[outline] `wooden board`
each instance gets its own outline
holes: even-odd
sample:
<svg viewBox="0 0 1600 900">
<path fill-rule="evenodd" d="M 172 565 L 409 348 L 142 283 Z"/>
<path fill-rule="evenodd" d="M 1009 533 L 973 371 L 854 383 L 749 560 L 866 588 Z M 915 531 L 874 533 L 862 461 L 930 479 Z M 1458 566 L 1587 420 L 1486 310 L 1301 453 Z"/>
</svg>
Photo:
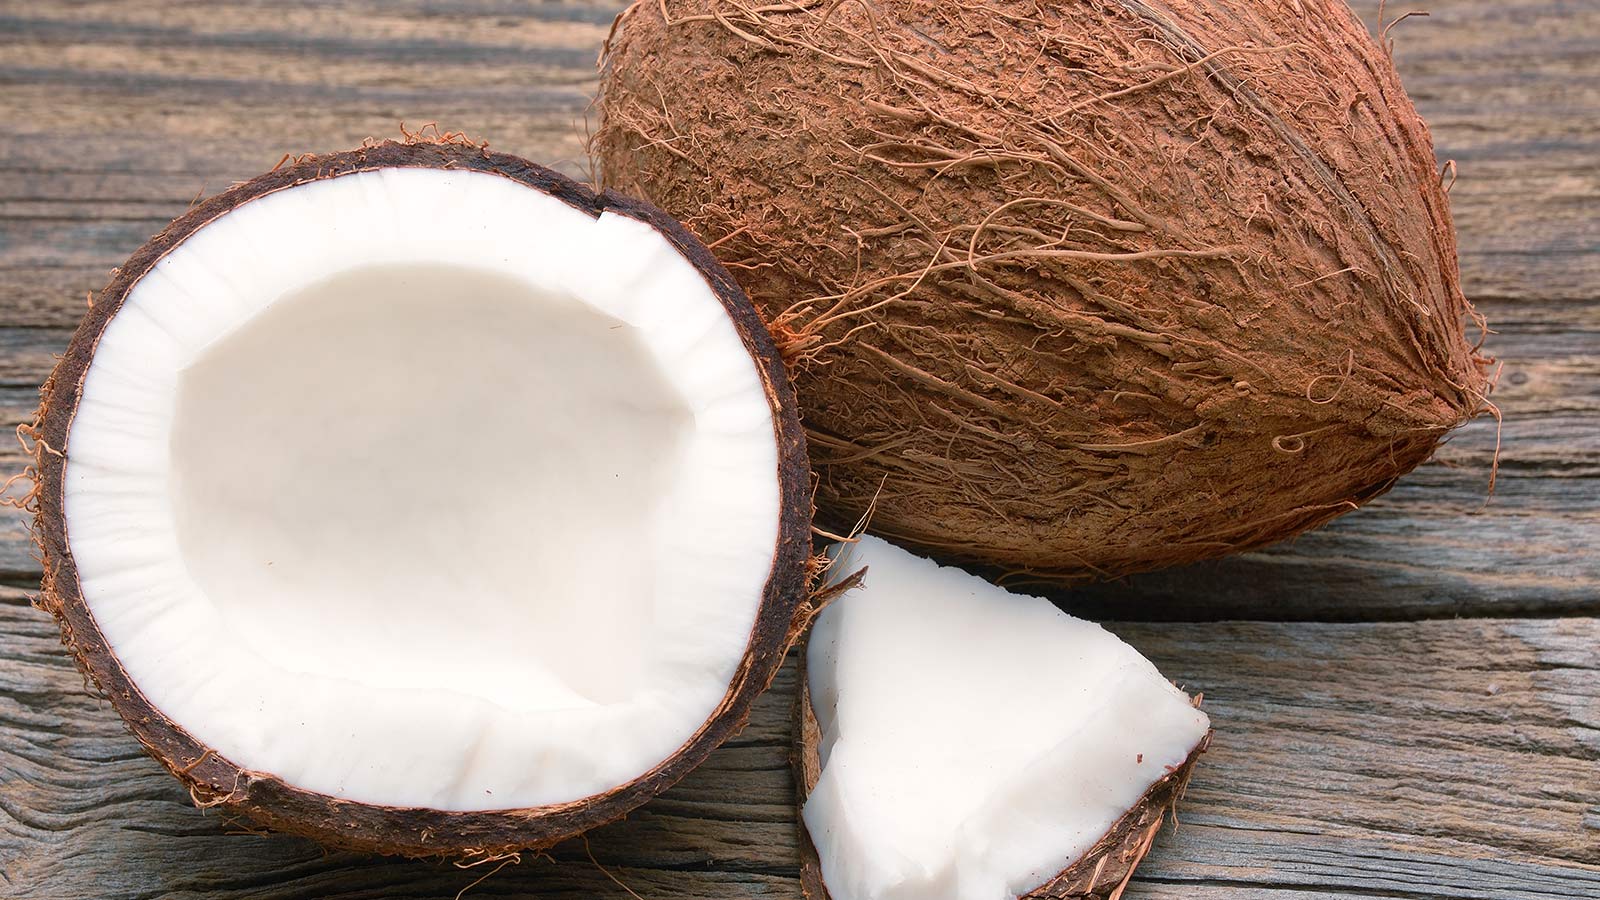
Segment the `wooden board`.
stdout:
<svg viewBox="0 0 1600 900">
<path fill-rule="evenodd" d="M 1194 776 L 1176 833 L 1167 833 L 1140 872 L 1134 897 L 1299 897 L 1307 887 L 1353 897 L 1503 898 L 1600 897 L 1600 619 L 1402 623 L 1252 623 L 1123 625 L 1116 629 L 1179 682 L 1204 692 L 1218 735 Z M 479 875 L 444 865 L 325 853 L 306 840 L 227 834 L 239 826 L 195 810 L 178 784 L 141 753 L 107 705 L 85 694 L 79 674 L 59 652 L 54 626 L 11 589 L 0 596 L 0 772 L 0 868 L 16 898 L 198 896 L 219 898 L 450 897 Z M 643 898 L 798 897 L 792 787 L 787 760 L 794 683 L 791 665 L 760 703 L 748 730 L 678 786 L 623 822 L 502 871 L 475 890 L 479 896 L 627 897 L 607 871 Z"/>
<path fill-rule="evenodd" d="M 1498 490 L 1485 498 L 1496 423 L 1477 421 L 1387 497 L 1287 546 L 1075 593 L 1065 601 L 1079 611 L 1130 621 L 1116 628 L 1176 679 L 1205 694 L 1219 734 L 1181 810 L 1182 828 L 1163 837 L 1127 896 L 1146 898 L 1590 898 L 1600 896 L 1600 472 L 1600 5 L 1584 0 L 1439 0 L 1391 32 L 1406 85 L 1433 126 L 1440 157 L 1460 165 L 1453 196 L 1468 291 L 1495 328 L 1486 346 L 1505 363 L 1495 399 L 1505 413 Z M 285 153 L 342 148 L 433 120 L 583 176 L 582 132 L 598 51 L 615 4 L 458 0 L 179 4 L 149 0 L 42 3 L 0 0 L 0 287 L 0 416 L 17 423 L 31 411 L 36 387 L 105 273 L 195 197 L 267 169 Z M 465 887 L 475 897 L 797 898 L 792 792 L 786 760 L 793 674 L 785 671 L 748 730 L 683 783 L 624 822 L 476 881 L 490 871 L 329 853 L 298 839 L 230 834 L 237 826 L 197 810 L 125 733 L 109 706 L 89 695 L 57 644 L 53 625 L 24 600 L 38 575 L 20 518 L 0 517 L 0 898 L 454 897 Z M 0 468 L 21 468 L 20 450 L 5 448 Z"/>
</svg>

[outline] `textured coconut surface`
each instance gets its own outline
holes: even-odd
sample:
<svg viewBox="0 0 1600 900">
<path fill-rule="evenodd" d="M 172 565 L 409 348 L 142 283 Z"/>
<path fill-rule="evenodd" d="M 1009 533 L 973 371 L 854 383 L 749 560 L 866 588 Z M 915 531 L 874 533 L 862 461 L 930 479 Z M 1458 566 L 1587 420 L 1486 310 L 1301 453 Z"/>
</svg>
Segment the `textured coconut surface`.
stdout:
<svg viewBox="0 0 1600 900">
<path fill-rule="evenodd" d="M 1162 832 L 1127 898 L 1283 900 L 1314 898 L 1588 898 L 1600 896 L 1600 280 L 1600 6 L 1557 0 L 1437 0 L 1390 32 L 1404 83 L 1460 177 L 1449 195 L 1460 234 L 1464 290 L 1496 329 L 1485 348 L 1505 363 L 1494 398 L 1506 415 L 1497 492 L 1483 507 L 1496 423 L 1479 419 L 1382 499 L 1288 545 L 1082 591 L 1069 605 L 1077 615 L 1146 619 L 1111 626 L 1172 678 L 1204 694 L 1217 734 L 1179 809 L 1180 830 Z M 39 384 L 108 271 L 193 200 L 267 169 L 284 153 L 347 147 L 430 121 L 483 134 L 497 147 L 583 175 L 582 120 L 595 88 L 594 59 L 618 5 L 463 1 L 179 5 L 129 0 L 70 4 L 0 3 L 0 227 L 0 413 L 17 423 L 32 413 Z M 7 511 L 0 538 L 0 898 L 422 898 L 485 897 L 592 898 L 800 898 L 799 853 L 789 761 L 796 677 L 789 667 L 757 705 L 750 727 L 676 787 L 623 821 L 513 865 L 470 868 L 324 851 L 307 840 L 239 834 L 241 824 L 194 808 L 181 786 L 145 755 L 107 703 L 86 691 L 49 617 L 28 605 L 38 581 L 23 514 Z M 5 469 L 21 470 L 25 455 L 19 447 L 0 453 Z M 1376 2 L 1357 9 L 1375 27 Z"/>
<path fill-rule="evenodd" d="M 821 15 L 800 4 L 718 19 L 726 0 L 682 0 L 675 4 L 639 3 L 619 20 L 604 61 L 594 149 L 606 186 L 649 199 L 708 240 L 773 327 L 803 405 L 821 523 L 844 529 L 871 509 L 875 533 L 937 558 L 989 566 L 1042 580 L 1077 583 L 1210 559 L 1283 540 L 1367 502 L 1428 457 L 1449 429 L 1485 407 L 1489 365 L 1469 344 L 1445 188 L 1429 141 L 1388 57 L 1343 0 L 1265 3 L 1222 0 L 942 3 L 876 0 Z"/>
</svg>

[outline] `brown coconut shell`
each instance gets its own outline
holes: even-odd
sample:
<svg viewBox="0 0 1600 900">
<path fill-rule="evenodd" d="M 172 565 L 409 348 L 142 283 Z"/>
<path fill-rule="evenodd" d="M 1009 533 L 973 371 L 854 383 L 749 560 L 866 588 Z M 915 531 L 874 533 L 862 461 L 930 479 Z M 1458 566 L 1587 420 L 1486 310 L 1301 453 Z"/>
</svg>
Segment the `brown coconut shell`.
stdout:
<svg viewBox="0 0 1600 900">
<path fill-rule="evenodd" d="M 873 531 L 921 552 L 1072 582 L 1193 561 L 1280 540 L 1368 502 L 1429 456 L 1446 432 L 1486 407 L 1486 362 L 1463 332 L 1473 312 L 1461 293 L 1452 223 L 1427 129 L 1403 91 L 1390 57 L 1342 0 L 1091 0 L 970 3 L 884 0 L 756 5 L 715 0 L 640 0 L 619 17 L 604 56 L 600 126 L 592 145 L 609 186 L 661 205 L 709 242 L 765 314 L 793 368 L 818 479 L 819 517 L 844 527 L 871 509 Z"/>
<path fill-rule="evenodd" d="M 1132 808 L 1119 819 L 1084 855 L 1044 884 L 1022 896 L 1021 900 L 1119 900 L 1138 865 L 1144 860 L 1169 814 L 1176 823 L 1176 804 L 1181 799 L 1200 756 L 1209 747 L 1212 732 L 1208 731 L 1182 764 L 1155 781 Z M 792 761 L 798 808 L 802 808 L 821 776 L 820 756 L 821 730 L 810 699 L 805 667 L 805 645 L 799 651 L 800 671 Z M 807 900 L 832 900 L 823 880 L 821 860 L 803 821 L 797 816 L 801 857 L 800 872 L 802 888 Z"/>
<path fill-rule="evenodd" d="M 794 625 L 808 620 L 807 591 L 811 509 L 805 441 L 783 364 L 757 313 L 727 272 L 697 239 L 660 211 L 634 199 L 595 192 L 550 169 L 449 136 L 436 142 L 414 136 L 406 143 L 386 142 L 343 153 L 302 157 L 198 204 L 136 251 L 95 299 L 43 390 L 39 420 L 27 430 L 36 440 L 35 533 L 43 556 L 44 582 L 38 605 L 58 618 L 65 645 L 148 752 L 188 788 L 197 806 L 246 817 L 269 829 L 306 836 L 335 847 L 411 856 L 493 857 L 546 846 L 621 817 L 676 782 L 746 724 L 754 698 L 769 685 L 793 637 Z M 388 167 L 450 168 L 489 173 L 527 185 L 596 217 L 603 211 L 634 217 L 659 231 L 707 278 L 756 363 L 774 416 L 781 498 L 780 532 L 755 625 L 737 672 L 717 710 L 681 748 L 654 768 L 602 794 L 567 803 L 532 808 L 461 812 L 355 803 L 296 787 L 267 772 L 253 771 L 207 747 L 152 705 L 123 669 L 82 596 L 62 506 L 64 469 L 71 456 L 71 425 L 98 339 L 140 279 L 175 246 L 216 218 L 245 203 L 285 188 L 343 175 Z"/>
</svg>

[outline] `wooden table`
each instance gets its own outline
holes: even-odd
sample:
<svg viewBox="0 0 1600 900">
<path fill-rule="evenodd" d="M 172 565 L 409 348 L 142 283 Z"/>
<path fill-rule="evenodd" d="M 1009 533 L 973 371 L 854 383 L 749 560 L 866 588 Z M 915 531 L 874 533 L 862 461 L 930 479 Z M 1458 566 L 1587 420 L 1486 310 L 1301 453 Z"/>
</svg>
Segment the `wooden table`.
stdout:
<svg viewBox="0 0 1600 900">
<path fill-rule="evenodd" d="M 1495 328 L 1487 347 L 1505 363 L 1494 399 L 1506 414 L 1497 492 L 1485 498 L 1496 423 L 1478 420 L 1382 500 L 1288 546 L 1082 592 L 1076 608 L 1104 617 L 1175 679 L 1204 693 L 1218 733 L 1181 810 L 1182 829 L 1164 834 L 1127 896 L 1145 898 L 1600 898 L 1600 429 L 1600 2 L 1587 0 L 1432 0 L 1430 18 L 1405 20 L 1392 34 L 1406 84 L 1461 176 L 1453 191 L 1467 291 Z M 594 84 L 594 59 L 616 5 L 472 0 L 237 3 L 0 1 L 0 406 L 9 422 L 27 417 L 40 382 L 105 273 L 197 196 L 262 171 L 288 152 L 341 149 L 430 121 L 490 138 L 495 147 L 584 173 L 581 133 Z M 477 881 L 487 871 L 334 852 L 297 839 L 238 834 L 238 824 L 197 810 L 84 685 L 59 646 L 53 622 L 27 603 L 38 577 L 20 515 L 5 517 L 0 547 L 0 898 L 452 898 L 469 885 L 471 897 L 797 898 L 795 831 L 787 756 L 792 669 L 760 704 L 751 727 L 680 785 L 623 822 Z M 11 448 L 2 465 L 16 471 L 24 458 Z"/>
</svg>

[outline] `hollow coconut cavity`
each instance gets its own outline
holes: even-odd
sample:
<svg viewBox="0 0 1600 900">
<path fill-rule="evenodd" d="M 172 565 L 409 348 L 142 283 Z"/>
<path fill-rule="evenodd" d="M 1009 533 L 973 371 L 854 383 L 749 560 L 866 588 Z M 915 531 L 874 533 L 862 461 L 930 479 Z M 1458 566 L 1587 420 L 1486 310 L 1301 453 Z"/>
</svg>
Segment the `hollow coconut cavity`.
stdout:
<svg viewBox="0 0 1600 900">
<path fill-rule="evenodd" d="M 248 813 L 267 825 L 347 846 L 416 855 L 486 853 L 547 844 L 623 814 L 676 780 L 740 725 L 780 660 L 804 585 L 809 517 L 803 440 L 780 362 L 752 307 L 700 244 L 654 208 L 589 190 L 526 161 L 471 146 L 393 143 L 300 161 L 205 201 L 136 252 L 94 304 L 48 386 L 39 427 L 39 526 L 46 562 L 45 605 L 60 617 L 69 645 L 142 742 L 205 803 Z"/>
<path fill-rule="evenodd" d="M 1013 594 L 960 570 L 940 566 L 874 537 L 834 548 L 841 572 L 866 567 L 864 583 L 824 608 L 809 637 L 798 715 L 797 774 L 805 829 L 803 883 L 809 900 L 996 900 L 1000 898 L 1099 898 L 1119 896 L 1181 792 L 1210 735 L 1208 717 L 1135 650 L 1097 625 L 1068 616 L 1043 599 Z"/>
</svg>

